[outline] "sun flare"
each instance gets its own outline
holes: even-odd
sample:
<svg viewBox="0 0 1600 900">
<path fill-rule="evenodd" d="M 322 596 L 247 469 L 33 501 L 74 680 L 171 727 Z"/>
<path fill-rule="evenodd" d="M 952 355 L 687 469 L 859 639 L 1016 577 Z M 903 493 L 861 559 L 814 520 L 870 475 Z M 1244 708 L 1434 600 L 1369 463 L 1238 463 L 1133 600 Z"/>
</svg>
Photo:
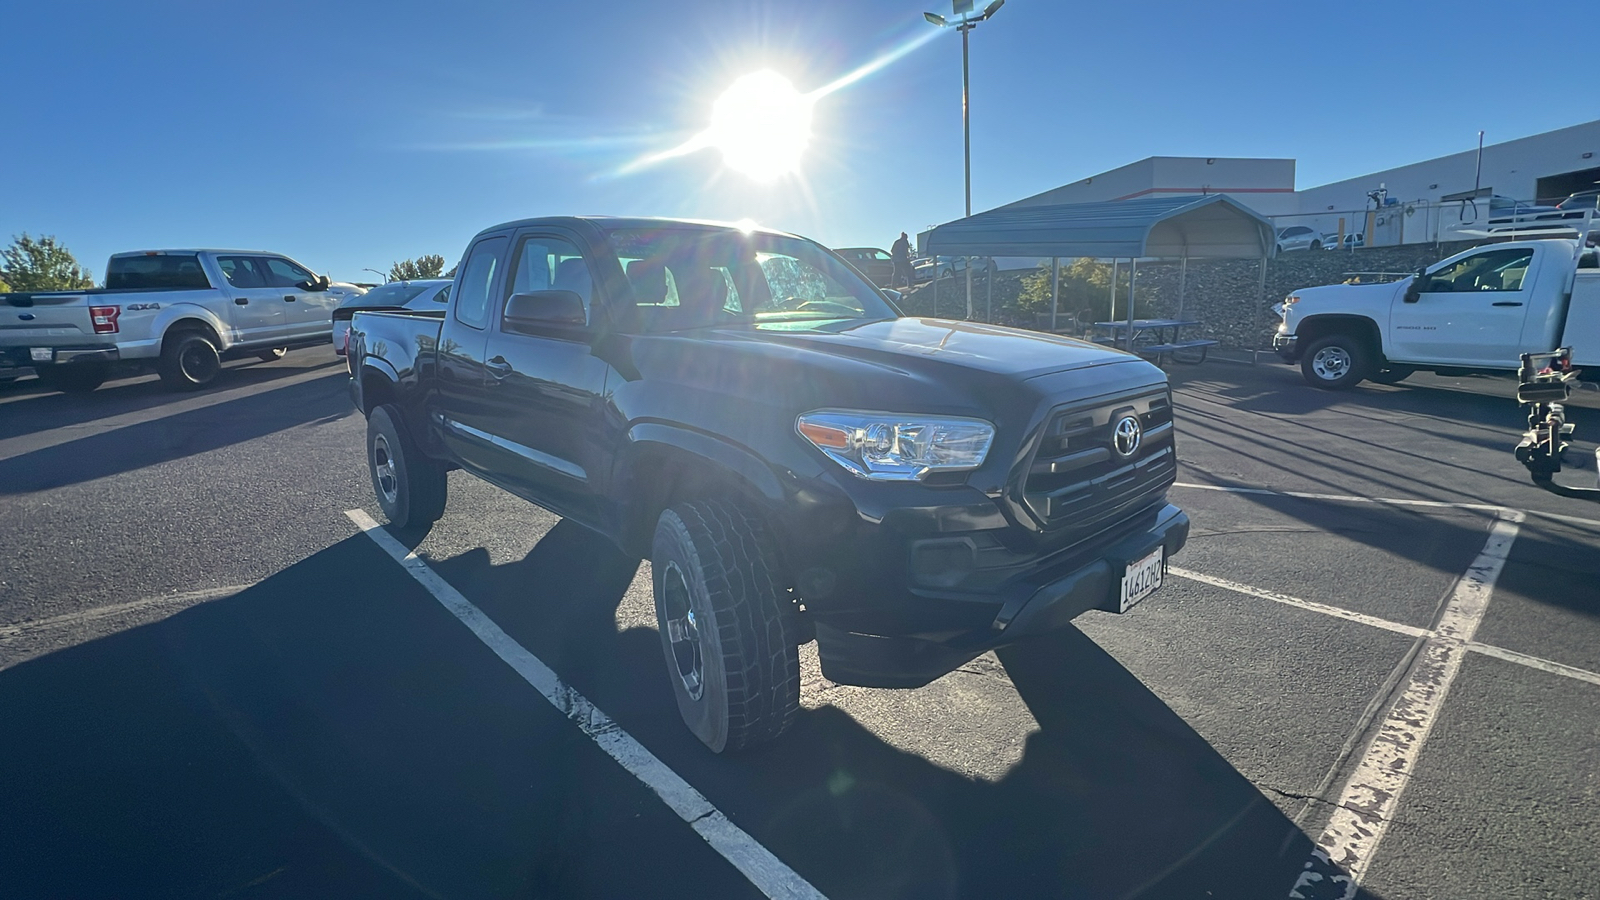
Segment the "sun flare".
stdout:
<svg viewBox="0 0 1600 900">
<path fill-rule="evenodd" d="M 757 181 L 766 182 L 797 171 L 811 136 L 813 98 L 800 93 L 786 77 L 769 69 L 739 77 L 714 103 L 709 127 L 703 136 L 706 143 L 720 151 L 727 166 Z"/>
</svg>

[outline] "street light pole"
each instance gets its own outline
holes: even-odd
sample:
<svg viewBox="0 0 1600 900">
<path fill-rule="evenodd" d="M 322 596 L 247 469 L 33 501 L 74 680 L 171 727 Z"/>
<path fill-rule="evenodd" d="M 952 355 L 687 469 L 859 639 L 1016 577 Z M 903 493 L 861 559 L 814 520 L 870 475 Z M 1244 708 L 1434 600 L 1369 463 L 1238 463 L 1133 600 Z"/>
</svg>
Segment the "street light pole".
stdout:
<svg viewBox="0 0 1600 900">
<path fill-rule="evenodd" d="M 971 0 L 952 0 L 953 11 L 961 13 L 961 20 L 952 22 L 935 13 L 924 13 L 924 19 L 939 27 L 954 27 L 961 33 L 963 58 L 962 103 L 964 148 L 964 208 L 966 217 L 972 216 L 971 189 L 971 158 L 969 96 L 970 90 L 970 61 L 969 32 L 980 23 L 989 19 L 1003 6 L 1005 0 L 994 0 L 986 6 L 980 14 L 973 16 L 969 15 L 972 5 Z M 967 257 L 965 268 L 966 304 L 966 319 L 971 320 L 973 316 L 972 275 L 971 257 Z M 937 255 L 935 255 L 934 276 L 936 285 L 938 274 Z M 992 278 L 992 270 L 987 277 Z"/>
<path fill-rule="evenodd" d="M 963 78 L 962 101 L 964 140 L 964 174 L 965 216 L 969 218 L 972 214 L 971 193 L 971 164 L 969 98 L 969 33 L 974 25 L 970 20 L 964 20 L 959 29 L 962 39 L 963 61 Z M 972 272 L 971 258 L 967 257 L 965 271 L 966 320 L 971 321 L 973 317 Z"/>
</svg>

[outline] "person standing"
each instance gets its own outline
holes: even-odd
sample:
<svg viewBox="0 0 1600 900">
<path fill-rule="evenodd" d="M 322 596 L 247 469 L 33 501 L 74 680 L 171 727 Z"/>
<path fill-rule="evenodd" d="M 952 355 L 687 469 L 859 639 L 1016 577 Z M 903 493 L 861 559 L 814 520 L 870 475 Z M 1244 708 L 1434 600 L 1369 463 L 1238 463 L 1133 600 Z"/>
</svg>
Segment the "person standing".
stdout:
<svg viewBox="0 0 1600 900">
<path fill-rule="evenodd" d="M 899 238 L 891 247 L 891 257 L 893 268 L 892 286 L 898 287 L 903 283 L 908 289 L 912 284 L 912 274 L 909 239 L 906 232 L 901 232 Z"/>
</svg>

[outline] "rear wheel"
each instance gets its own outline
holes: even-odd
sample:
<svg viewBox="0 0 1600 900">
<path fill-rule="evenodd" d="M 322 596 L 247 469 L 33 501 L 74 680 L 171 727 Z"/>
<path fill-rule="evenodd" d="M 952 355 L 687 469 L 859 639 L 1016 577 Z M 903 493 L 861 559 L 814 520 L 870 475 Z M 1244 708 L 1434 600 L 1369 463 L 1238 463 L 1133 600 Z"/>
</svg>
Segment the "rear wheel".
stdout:
<svg viewBox="0 0 1600 900">
<path fill-rule="evenodd" d="M 86 363 L 65 365 L 50 365 L 37 368 L 36 374 L 40 381 L 46 388 L 66 393 L 83 393 L 92 392 L 102 384 L 108 375 L 104 365 Z"/>
<path fill-rule="evenodd" d="M 681 503 L 663 512 L 656 526 L 651 556 L 658 627 L 669 676 L 681 715 L 688 728 L 714 753 L 736 751 L 774 739 L 791 725 L 799 707 L 799 660 L 792 599 L 779 587 L 777 558 L 763 523 L 734 505 L 720 500 Z"/>
<path fill-rule="evenodd" d="M 1319 241 L 1314 241 L 1310 244 L 1309 249 L 1311 251 L 1319 251 L 1323 249 L 1323 244 Z"/>
<path fill-rule="evenodd" d="M 444 466 L 422 454 L 403 427 L 398 408 L 385 404 L 374 409 L 368 418 L 367 445 L 370 473 L 378 503 L 392 525 L 401 529 L 419 528 L 431 525 L 443 515 L 447 499 L 447 472 Z"/>
<path fill-rule="evenodd" d="M 1326 336 L 1313 341 L 1304 352 L 1301 362 L 1303 376 L 1309 384 L 1321 388 L 1339 390 L 1353 387 L 1366 377 L 1370 370 L 1370 357 L 1366 342 L 1352 335 L 1340 333 Z"/>
<path fill-rule="evenodd" d="M 1368 376 L 1369 380 L 1386 385 L 1393 385 L 1399 383 L 1415 373 L 1416 368 L 1402 365 L 1390 365 Z"/>
<path fill-rule="evenodd" d="M 216 345 L 208 335 L 199 331 L 186 331 L 169 335 L 165 340 L 157 366 L 159 377 L 172 390 L 197 390 L 211 383 L 221 371 L 221 359 Z"/>
<path fill-rule="evenodd" d="M 257 358 L 265 362 L 271 362 L 283 359 L 287 352 L 287 348 L 280 347 L 262 351 L 257 353 Z"/>
</svg>

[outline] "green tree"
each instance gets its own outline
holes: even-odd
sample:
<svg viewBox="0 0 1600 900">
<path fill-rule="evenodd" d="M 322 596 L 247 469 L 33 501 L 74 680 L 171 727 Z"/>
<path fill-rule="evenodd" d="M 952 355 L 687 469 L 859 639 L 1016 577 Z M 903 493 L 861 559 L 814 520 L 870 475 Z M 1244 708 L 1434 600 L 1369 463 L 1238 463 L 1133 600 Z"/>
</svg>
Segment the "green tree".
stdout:
<svg viewBox="0 0 1600 900">
<path fill-rule="evenodd" d="M 5 293 L 11 291 L 10 285 L 2 278 L 0 278 L 0 293 Z"/>
<path fill-rule="evenodd" d="M 411 280 L 439 278 L 444 269 L 444 258 L 440 255 L 435 254 L 421 256 L 415 260 L 407 259 L 393 264 L 389 272 L 389 277 L 393 280 Z"/>
<path fill-rule="evenodd" d="M 93 279 L 88 269 L 80 264 L 69 250 L 50 235 L 35 238 L 26 233 L 15 238 L 10 246 L 0 251 L 0 276 L 15 291 L 77 290 L 94 287 Z"/>
<path fill-rule="evenodd" d="M 1061 267 L 1059 278 L 1058 312 L 1062 317 L 1086 310 L 1094 310 L 1096 315 L 1102 314 L 1108 305 L 1110 289 L 1111 266 L 1086 258 L 1078 258 Z M 1051 310 L 1052 278 L 1050 262 L 1045 261 L 1033 272 L 1023 277 L 1018 307 L 1025 313 L 1046 314 Z M 1125 278 L 1119 277 L 1119 282 L 1125 284 Z"/>
</svg>

